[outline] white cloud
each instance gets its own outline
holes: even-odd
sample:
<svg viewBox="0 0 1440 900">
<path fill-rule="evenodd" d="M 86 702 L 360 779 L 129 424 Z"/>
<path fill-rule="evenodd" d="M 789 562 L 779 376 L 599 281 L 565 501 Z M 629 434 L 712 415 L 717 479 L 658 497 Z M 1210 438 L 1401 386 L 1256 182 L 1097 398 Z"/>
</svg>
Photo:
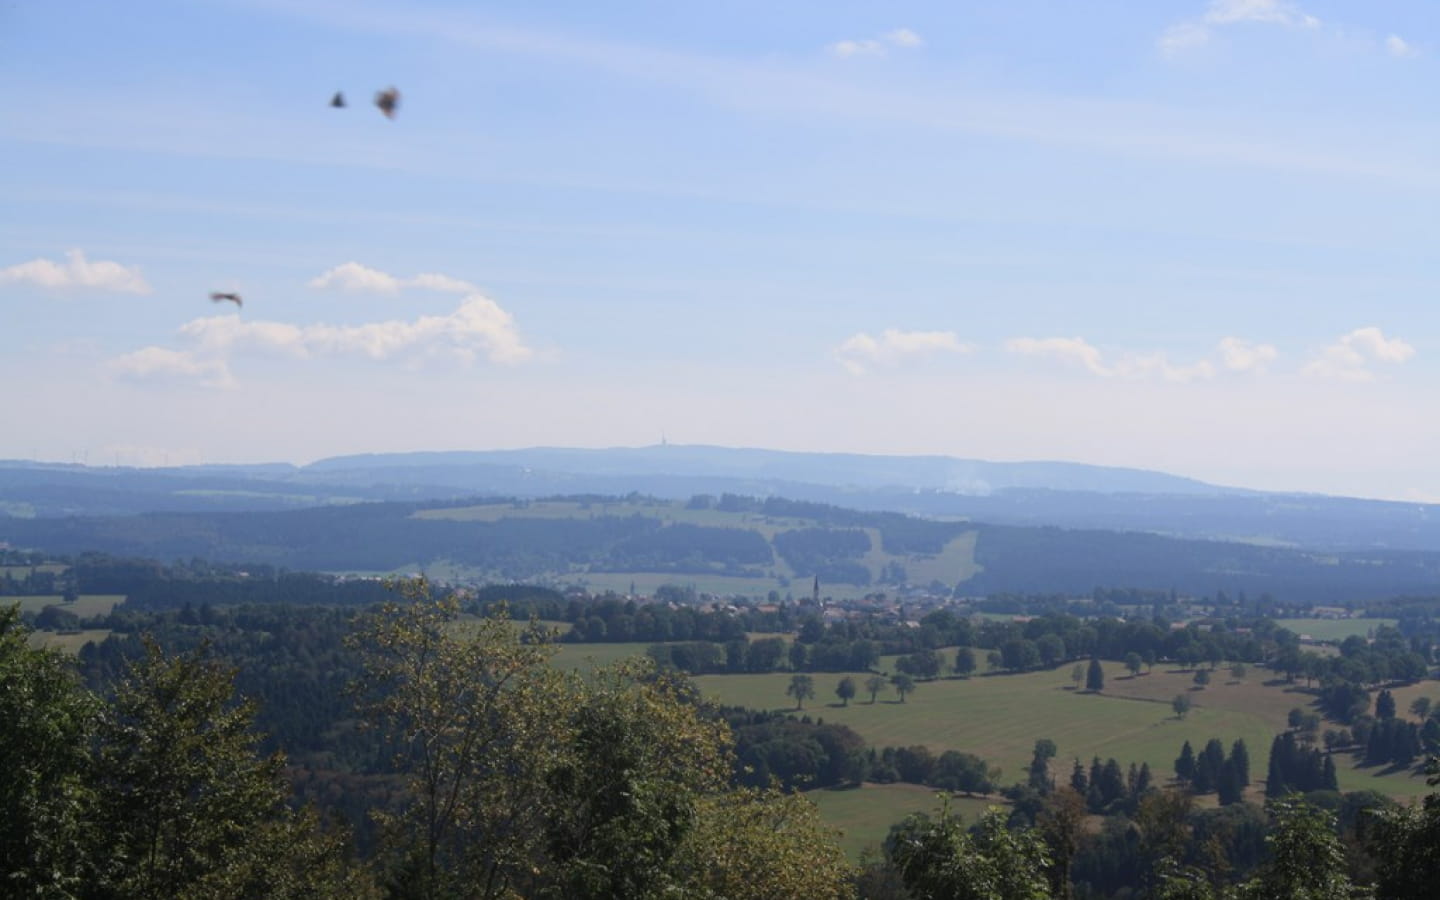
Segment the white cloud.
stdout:
<svg viewBox="0 0 1440 900">
<path fill-rule="evenodd" d="M 1318 351 L 1301 372 L 1308 376 L 1355 381 L 1371 381 L 1377 376 L 1368 367 L 1370 363 L 1401 364 L 1415 355 L 1415 348 L 1400 338 L 1386 338 L 1380 328 L 1371 326 L 1357 329 L 1343 336 L 1335 343 Z"/>
<path fill-rule="evenodd" d="M 1397 35 L 1391 34 L 1385 40 L 1384 44 L 1387 52 L 1392 56 L 1400 58 L 1404 58 L 1413 57 L 1418 55 L 1418 50 L 1412 45 Z"/>
<path fill-rule="evenodd" d="M 1078 366 L 1099 377 L 1134 379 L 1158 377 L 1166 381 L 1182 383 L 1213 378 L 1215 374 L 1215 366 L 1207 359 L 1188 365 L 1175 365 L 1170 362 L 1167 355 L 1160 352 L 1124 354 L 1108 362 L 1101 350 L 1079 337 L 1023 338 L 1006 340 L 1005 349 L 1009 352 L 1021 355 L 1053 359 L 1070 366 Z"/>
<path fill-rule="evenodd" d="M 512 316 L 489 298 L 477 294 L 466 297 L 453 312 L 443 315 L 349 325 L 312 324 L 300 325 L 279 322 L 249 321 L 231 315 L 195 319 L 180 328 L 181 336 L 209 354 L 256 353 L 308 359 L 332 356 L 359 356 L 380 362 L 403 357 L 420 358 L 448 356 L 469 364 L 482 357 L 496 364 L 516 364 L 530 359 L 534 352 L 522 342 Z"/>
<path fill-rule="evenodd" d="M 160 347 L 150 346 L 121 356 L 111 361 L 109 368 L 114 375 L 124 379 L 141 381 L 168 380 L 197 381 L 207 387 L 228 388 L 234 386 L 234 380 L 225 361 L 218 358 L 203 358 L 190 351 L 178 351 Z"/>
<path fill-rule="evenodd" d="M 1252 343 L 1236 337 L 1225 337 L 1219 343 L 1217 349 L 1222 365 L 1227 369 L 1234 372 L 1262 372 L 1279 356 L 1278 351 L 1273 345 Z"/>
<path fill-rule="evenodd" d="M 946 331 L 902 331 L 895 329 L 885 329 L 878 339 L 865 332 L 858 333 L 845 340 L 834 350 L 836 357 L 847 370 L 856 375 L 864 374 L 868 367 L 876 364 L 895 365 L 906 359 L 938 353 L 969 353 L 973 347 L 960 341 L 954 332 Z"/>
<path fill-rule="evenodd" d="M 152 290 L 137 267 L 128 267 L 113 261 L 89 261 L 80 249 L 67 250 L 65 263 L 41 258 L 0 269 L 0 284 L 14 283 L 29 284 L 52 290 L 87 289 L 120 293 L 147 294 Z"/>
<path fill-rule="evenodd" d="M 922 46 L 924 41 L 916 32 L 907 28 L 898 28 L 882 36 L 885 41 L 896 47 L 915 47 Z"/>
<path fill-rule="evenodd" d="M 311 288 L 326 290 L 331 289 L 352 293 L 370 292 L 392 294 L 409 287 L 452 293 L 472 294 L 479 293 L 479 289 L 468 282 L 438 273 L 423 273 L 409 279 L 403 279 L 353 261 L 349 261 L 332 268 L 308 282 Z"/>
<path fill-rule="evenodd" d="M 828 45 L 827 49 L 832 55 L 843 58 L 862 56 L 884 57 L 891 48 L 911 49 L 923 46 L 924 42 L 919 34 L 908 28 L 898 28 L 873 38 L 842 40 Z"/>
<path fill-rule="evenodd" d="M 400 280 L 388 274 L 352 261 L 341 264 L 323 273 L 310 281 L 308 286 L 318 289 L 335 289 L 347 292 L 397 293 L 401 286 Z"/>
<path fill-rule="evenodd" d="M 191 320 L 179 328 L 179 335 L 189 346 L 185 351 L 151 346 L 113 360 L 110 369 L 119 376 L 133 379 L 184 378 L 219 387 L 233 386 L 229 362 L 236 355 L 266 356 L 300 360 L 355 357 L 376 361 L 402 360 L 415 365 L 440 358 L 468 366 L 482 359 L 494 364 L 515 365 L 531 359 L 535 353 L 522 339 L 512 315 L 469 283 L 443 274 L 427 273 L 403 280 L 352 261 L 333 268 L 309 282 L 311 287 L 356 292 L 396 293 L 407 287 L 465 295 L 450 313 L 348 325 L 319 323 L 305 325 L 232 316 L 213 316 Z"/>
<path fill-rule="evenodd" d="M 1304 12 L 1297 4 L 1286 0 L 1212 0 L 1203 17 L 1205 24 L 1224 25 L 1246 22 L 1273 24 L 1296 28 L 1316 28 L 1321 24 L 1317 18 Z"/>
<path fill-rule="evenodd" d="M 1292 29 L 1317 29 L 1321 24 L 1320 20 L 1302 10 L 1298 4 L 1287 0 L 1212 0 L 1199 18 L 1183 21 L 1167 28 L 1156 41 L 1161 54 L 1171 56 L 1208 43 L 1215 29 L 1245 23 L 1269 24 Z"/>
</svg>

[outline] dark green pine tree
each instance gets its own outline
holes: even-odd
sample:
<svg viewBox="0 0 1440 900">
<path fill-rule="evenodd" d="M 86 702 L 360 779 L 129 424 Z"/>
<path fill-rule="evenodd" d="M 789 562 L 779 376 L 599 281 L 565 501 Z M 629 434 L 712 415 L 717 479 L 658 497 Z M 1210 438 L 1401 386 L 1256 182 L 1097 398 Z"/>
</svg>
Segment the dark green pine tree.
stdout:
<svg viewBox="0 0 1440 900">
<path fill-rule="evenodd" d="M 1195 759 L 1193 750 L 1188 740 L 1183 745 L 1180 755 L 1175 761 L 1174 770 L 1178 778 L 1187 783 L 1193 779 L 1195 772 Z"/>
<path fill-rule="evenodd" d="M 1327 790 L 1334 791 L 1338 791 L 1338 779 L 1333 757 L 1329 754 L 1325 754 L 1322 775 L 1322 787 Z"/>
<path fill-rule="evenodd" d="M 1377 695 L 1375 703 L 1375 712 L 1376 718 L 1381 720 L 1392 719 L 1396 716 L 1396 701 L 1391 693 L 1388 689 L 1382 691 Z"/>
<path fill-rule="evenodd" d="M 1104 685 L 1104 675 L 1103 668 L 1098 658 L 1092 657 L 1087 671 L 1086 684 L 1087 691 L 1095 692 L 1099 692 L 1103 691 Z"/>
<path fill-rule="evenodd" d="M 1082 764 L 1077 756 L 1075 761 L 1070 782 L 1071 787 L 1083 797 L 1087 794 L 1089 784 L 1089 780 Z"/>
<path fill-rule="evenodd" d="M 1266 781 L 1266 796 L 1272 800 L 1290 792 L 1286 775 L 1288 768 L 1287 764 L 1294 747 L 1293 738 L 1288 731 L 1276 736 L 1272 742 Z"/>
<path fill-rule="evenodd" d="M 1247 747 L 1243 739 L 1237 739 L 1232 745 L 1229 759 L 1235 768 L 1235 774 L 1243 789 L 1250 783 L 1250 764 Z"/>
</svg>

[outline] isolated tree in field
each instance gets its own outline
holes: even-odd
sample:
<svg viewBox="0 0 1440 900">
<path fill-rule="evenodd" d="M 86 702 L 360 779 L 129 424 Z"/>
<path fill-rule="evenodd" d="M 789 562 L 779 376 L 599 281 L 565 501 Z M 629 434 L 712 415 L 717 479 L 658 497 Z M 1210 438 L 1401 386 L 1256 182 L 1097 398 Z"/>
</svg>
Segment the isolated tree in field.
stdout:
<svg viewBox="0 0 1440 900">
<path fill-rule="evenodd" d="M 1231 665 L 1230 670 L 1232 677 L 1237 680 L 1244 680 L 1248 671 L 1246 663 L 1237 661 Z"/>
<path fill-rule="evenodd" d="M 1412 715 L 1423 721 L 1428 718 L 1432 705 L 1432 700 L 1428 697 L 1421 696 L 1416 698 L 1412 702 L 1409 708 Z"/>
<path fill-rule="evenodd" d="M 803 709 L 803 704 L 806 699 L 812 699 L 815 695 L 813 676 L 798 673 L 792 677 L 786 691 L 787 695 L 794 698 L 797 702 L 797 709 Z"/>
<path fill-rule="evenodd" d="M 886 689 L 888 682 L 884 676 L 875 675 L 866 679 L 865 686 L 870 696 L 870 702 L 872 705 L 876 702 L 877 694 Z"/>
<path fill-rule="evenodd" d="M 1393 695 L 1388 689 L 1380 691 L 1375 700 L 1375 717 L 1382 720 L 1396 717 L 1397 705 Z"/>
<path fill-rule="evenodd" d="M 1137 676 L 1143 666 L 1143 660 L 1139 653 L 1132 651 L 1126 654 L 1124 658 L 1124 664 L 1126 668 L 1130 673 L 1132 677 Z"/>
<path fill-rule="evenodd" d="M 1074 682 L 1075 688 L 1078 691 L 1085 680 L 1086 670 L 1085 664 L 1076 662 L 1071 671 L 1071 680 Z"/>
<path fill-rule="evenodd" d="M 1200 669 L 1195 672 L 1193 679 L 1194 684 L 1202 689 L 1208 685 L 1210 681 L 1210 670 Z"/>
<path fill-rule="evenodd" d="M 848 706 L 848 702 L 856 695 L 856 683 L 852 677 L 847 676 L 840 679 L 836 687 L 836 694 L 842 701 L 842 706 Z"/>
<path fill-rule="evenodd" d="M 1172 708 L 1178 719 L 1184 719 L 1192 707 L 1192 700 L 1188 693 L 1182 693 L 1176 695 L 1172 702 Z"/>
<path fill-rule="evenodd" d="M 977 660 L 973 649 L 965 645 L 957 650 L 954 666 L 954 671 L 963 677 L 968 677 L 977 669 Z"/>
<path fill-rule="evenodd" d="M 1104 674 L 1102 666 L 1098 658 L 1092 657 L 1087 670 L 1086 681 L 1086 689 L 1092 692 L 1099 692 L 1103 691 L 1104 685 Z"/>
<path fill-rule="evenodd" d="M 915 688 L 915 683 L 913 678 L 907 674 L 903 673 L 899 673 L 891 677 L 890 682 L 894 687 L 903 704 L 907 694 L 912 692 Z"/>
</svg>

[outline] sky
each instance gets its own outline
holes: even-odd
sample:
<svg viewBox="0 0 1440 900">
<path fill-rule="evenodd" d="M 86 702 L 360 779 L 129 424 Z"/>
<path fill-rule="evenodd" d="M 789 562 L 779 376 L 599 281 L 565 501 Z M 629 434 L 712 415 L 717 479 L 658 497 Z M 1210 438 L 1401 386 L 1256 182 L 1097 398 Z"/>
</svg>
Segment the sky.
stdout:
<svg viewBox="0 0 1440 900">
<path fill-rule="evenodd" d="M 9 97 L 0 127 L 1 458 L 138 466 L 311 460 L 356 452 L 675 443 L 1135 466 L 1252 488 L 1440 502 L 1440 124 L 1440 5 L 1430 0 L 1006 0 L 631 2 L 300 0 L 0 2 L 0 69 Z M 376 91 L 395 85 L 402 99 L 392 120 L 371 104 Z"/>
</svg>

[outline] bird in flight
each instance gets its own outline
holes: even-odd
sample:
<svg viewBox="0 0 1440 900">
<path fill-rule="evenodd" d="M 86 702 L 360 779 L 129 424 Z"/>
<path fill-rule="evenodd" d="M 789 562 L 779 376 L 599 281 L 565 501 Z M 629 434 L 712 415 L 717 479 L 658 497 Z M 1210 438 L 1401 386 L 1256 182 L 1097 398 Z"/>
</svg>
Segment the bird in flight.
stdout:
<svg viewBox="0 0 1440 900">
<path fill-rule="evenodd" d="M 330 106 L 336 108 L 343 108 L 347 105 L 342 92 L 337 91 L 334 95 L 330 103 Z"/>
<path fill-rule="evenodd" d="M 243 306 L 242 297 L 237 293 L 215 292 L 211 292 L 209 296 L 213 302 L 231 301 L 235 303 L 238 308 Z"/>
<path fill-rule="evenodd" d="M 400 91 L 392 86 L 375 94 L 374 103 L 387 118 L 393 118 L 398 107 L 400 99 Z"/>
</svg>

